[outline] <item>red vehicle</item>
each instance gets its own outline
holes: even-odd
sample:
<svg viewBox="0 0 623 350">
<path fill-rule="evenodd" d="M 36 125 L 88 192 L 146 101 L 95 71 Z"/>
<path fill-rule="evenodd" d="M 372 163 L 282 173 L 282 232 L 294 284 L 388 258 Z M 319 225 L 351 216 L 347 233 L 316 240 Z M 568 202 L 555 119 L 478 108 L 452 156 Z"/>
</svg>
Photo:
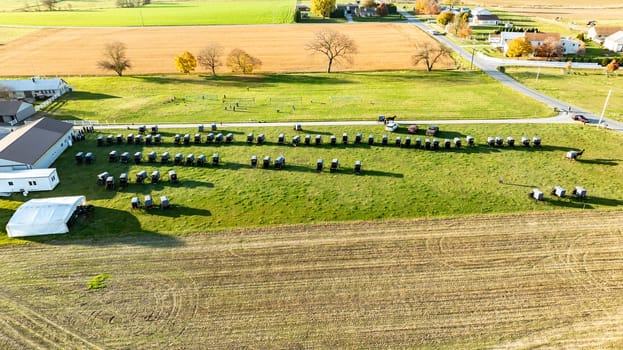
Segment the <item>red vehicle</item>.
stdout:
<svg viewBox="0 0 623 350">
<path fill-rule="evenodd" d="M 574 115 L 572 116 L 573 120 L 575 120 L 584 123 L 589 123 L 589 120 L 585 117 L 582 115 Z"/>
</svg>

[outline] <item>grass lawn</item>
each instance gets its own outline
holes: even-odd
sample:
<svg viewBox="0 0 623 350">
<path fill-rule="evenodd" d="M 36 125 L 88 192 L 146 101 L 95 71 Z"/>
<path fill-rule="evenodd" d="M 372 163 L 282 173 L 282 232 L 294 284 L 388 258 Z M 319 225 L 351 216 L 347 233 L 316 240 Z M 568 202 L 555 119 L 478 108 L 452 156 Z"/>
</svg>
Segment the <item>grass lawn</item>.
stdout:
<svg viewBox="0 0 623 350">
<path fill-rule="evenodd" d="M 534 211 L 597 209 L 613 209 L 622 205 L 623 168 L 620 146 L 623 136 L 614 132 L 587 127 L 579 123 L 564 125 L 462 125 L 442 126 L 441 139 L 474 135 L 478 147 L 433 151 L 399 148 L 392 144 L 396 136 L 406 137 L 405 126 L 389 136 L 391 145 L 352 145 L 356 133 L 375 134 L 377 143 L 385 132 L 382 125 L 363 127 L 319 127 L 313 130 L 305 130 L 300 134 L 323 135 L 324 145 L 277 145 L 277 135 L 285 132 L 288 142 L 295 133 L 291 128 L 257 128 L 222 130 L 236 134 L 232 145 L 174 145 L 172 139 L 175 132 L 195 134 L 196 130 L 160 130 L 165 140 L 161 146 L 118 145 L 96 148 L 94 133 L 86 141 L 77 143 L 55 163 L 61 182 L 53 193 L 33 192 L 27 198 L 18 193 L 0 202 L 0 222 L 7 222 L 14 209 L 29 198 L 69 195 L 84 195 L 96 208 L 94 218 L 77 223 L 69 237 L 98 237 L 140 232 L 164 234 L 180 234 L 228 228 L 302 223 L 399 218 L 457 216 L 487 213 L 508 213 Z M 211 156 L 218 151 L 222 162 L 219 166 L 195 167 L 143 163 L 135 165 L 108 162 L 107 155 L 113 149 L 132 153 L 141 150 L 146 158 L 149 151 L 190 154 Z M 487 136 L 512 136 L 518 141 L 522 135 L 542 137 L 544 146 L 540 149 L 519 147 L 490 148 L 483 145 Z M 147 194 L 154 196 L 167 195 L 174 206 L 171 210 L 130 211 L 130 199 L 134 196 L 142 197 Z M 108 192 L 96 184 L 96 175 L 105 171 L 116 177 L 126 171 L 132 180 L 128 189 Z M 576 185 L 584 185 L 590 193 L 586 204 L 573 199 L 556 199 L 548 195 L 553 185 L 560 185 L 570 190 Z M 251 155 L 277 157 L 286 156 L 286 168 L 282 170 L 250 168 Z M 160 170 L 165 183 L 156 185 L 134 183 L 136 172 Z M 73 157 L 77 151 L 93 151 L 96 157 L 95 165 L 75 165 Z M 266 134 L 267 143 L 248 145 L 244 136 L 250 132 Z M 527 194 L 535 186 L 546 192 L 546 201 L 537 203 L 529 199 Z M 566 150 L 586 148 L 584 156 L 575 162 L 563 159 Z M 168 184 L 168 169 L 176 169 L 181 184 Z M 332 158 L 338 158 L 341 164 L 339 172 L 330 174 L 328 167 Z M 322 174 L 314 171 L 317 158 L 324 158 L 326 167 Z M 352 174 L 355 160 L 363 161 L 363 175 Z M 349 133 L 351 145 L 339 145 L 343 131 Z M 330 134 L 338 135 L 338 146 L 328 145 Z M 10 242 L 3 234 L 0 243 Z"/>
<path fill-rule="evenodd" d="M 540 69 L 538 81 L 536 79 L 537 70 L 533 68 L 507 67 L 505 72 L 523 84 L 551 96 L 588 110 L 598 115 L 601 113 L 608 91 L 612 88 L 612 95 L 606 110 L 605 117 L 623 121 L 623 84 L 621 76 L 612 76 L 608 79 L 602 70 L 576 70 L 571 74 L 563 74 L 560 69 Z"/>
<path fill-rule="evenodd" d="M 500 85 L 483 73 L 453 71 L 409 72 L 335 73 L 329 74 L 284 74 L 252 75 L 244 77 L 230 76 L 209 77 L 192 75 L 105 77 L 66 77 L 67 82 L 76 90 L 49 107 L 50 114 L 61 119 L 76 119 L 97 120 L 101 123 L 137 123 L 250 121 L 369 120 L 379 114 L 398 115 L 400 119 L 460 119 L 541 117 L 552 113 L 549 108 Z M 236 100 L 239 108 L 233 111 Z M 508 103 L 508 101 L 521 101 L 521 103 Z"/>
<path fill-rule="evenodd" d="M 83 4 L 72 5 L 71 9 L 61 3 L 61 11 L 12 11 L 0 12 L 0 23 L 6 24 L 46 26 L 139 26 L 239 24 L 292 23 L 294 19 L 294 10 L 295 2 L 291 0 L 237 0 L 233 1 L 219 0 L 194 0 L 190 1 L 154 1 L 149 5 L 139 8 L 119 8 L 110 5 L 110 1 L 93 1 Z"/>
</svg>

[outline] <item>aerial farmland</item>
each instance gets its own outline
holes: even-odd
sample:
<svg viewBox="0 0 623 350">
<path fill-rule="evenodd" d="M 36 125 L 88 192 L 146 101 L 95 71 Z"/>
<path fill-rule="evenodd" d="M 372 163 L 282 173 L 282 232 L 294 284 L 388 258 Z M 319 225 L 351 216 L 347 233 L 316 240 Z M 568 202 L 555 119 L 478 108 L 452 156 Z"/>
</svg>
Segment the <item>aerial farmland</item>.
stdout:
<svg viewBox="0 0 623 350">
<path fill-rule="evenodd" d="M 584 53 L 542 59 L 535 53 L 514 58 L 489 45 L 487 38 L 509 22 L 574 40 L 592 24 L 619 27 L 622 7 L 613 1 L 544 2 L 486 1 L 456 5 L 469 10 L 483 8 L 502 19 L 498 26 L 475 27 L 468 38 L 438 24 L 437 14 L 418 12 L 418 2 L 379 2 L 368 8 L 338 3 L 326 17 L 316 12 L 314 1 L 246 0 L 141 1 L 136 0 L 6 2 L 0 5 L 1 99 L 33 104 L 35 113 L 22 122 L 2 113 L 0 161 L 7 170 L 16 149 L 4 146 L 35 125 L 73 126 L 50 167 L 55 169 L 54 190 L 14 189 L 10 170 L 2 171 L 1 185 L 12 190 L 0 198 L 0 261 L 5 268 L 0 275 L 0 349 L 39 349 L 372 348 L 479 349 L 575 348 L 598 349 L 622 347 L 623 227 L 623 88 L 617 62 L 623 56 L 587 38 Z M 68 233 L 10 237 L 10 220 L 29 200 L 84 196 L 85 200 L 69 218 Z M 349 52 L 328 66 L 328 55 L 314 48 L 323 34 L 343 38 Z M 53 80 L 63 83 L 63 93 L 40 91 L 17 99 L 12 83 Z M 103 65 L 112 47 L 121 48 L 125 66 Z M 48 142 L 49 131 L 39 131 L 29 145 Z M 208 48 L 214 48 L 216 64 L 209 66 Z M 187 53 L 198 61 L 188 68 Z M 36 215 L 31 225 L 46 219 Z"/>
</svg>

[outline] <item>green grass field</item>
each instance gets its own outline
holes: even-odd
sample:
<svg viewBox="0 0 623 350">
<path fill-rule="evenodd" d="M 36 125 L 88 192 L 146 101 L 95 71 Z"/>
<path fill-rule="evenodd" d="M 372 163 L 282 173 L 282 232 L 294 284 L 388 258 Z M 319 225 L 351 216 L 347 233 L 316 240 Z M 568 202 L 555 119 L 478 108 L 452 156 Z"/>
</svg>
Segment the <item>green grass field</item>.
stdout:
<svg viewBox="0 0 623 350">
<path fill-rule="evenodd" d="M 295 2 L 291 0 L 237 0 L 233 1 L 219 0 L 195 0 L 191 1 L 152 1 L 152 4 L 139 8 L 117 8 L 112 1 L 90 1 L 85 3 L 77 2 L 60 3 L 60 11 L 15 11 L 19 9 L 4 6 L 5 12 L 0 12 L 0 23 L 16 25 L 51 26 L 147 26 L 170 25 L 197 25 L 291 23 L 294 21 L 294 10 Z"/>
<path fill-rule="evenodd" d="M 238 227 L 359 220 L 380 220 L 392 218 L 437 217 L 552 210 L 613 209 L 623 204 L 620 188 L 623 184 L 620 146 L 623 136 L 614 132 L 587 127 L 579 123 L 554 127 L 547 125 L 462 125 L 442 126 L 441 139 L 474 135 L 479 146 L 471 148 L 431 151 L 376 145 L 352 145 L 356 133 L 374 134 L 378 142 L 385 132 L 382 125 L 363 127 L 327 127 L 305 130 L 300 134 L 323 135 L 324 146 L 277 145 L 277 134 L 284 132 L 288 141 L 296 134 L 291 128 L 256 128 L 222 130 L 235 133 L 235 143 L 231 145 L 174 145 L 172 139 L 175 132 L 195 134 L 196 130 L 160 130 L 165 140 L 162 146 L 119 145 L 96 148 L 94 134 L 85 142 L 78 142 L 55 162 L 61 181 L 53 195 L 85 195 L 90 203 L 97 207 L 94 217 L 75 226 L 70 237 L 101 237 L 133 232 L 149 232 L 161 234 L 180 234 Z M 151 164 L 130 165 L 108 162 L 107 155 L 113 149 L 132 153 L 141 150 L 146 158 L 149 151 L 191 154 L 220 154 L 222 163 L 217 167 L 198 167 Z M 572 199 L 557 199 L 547 195 L 547 201 L 536 203 L 526 195 L 535 186 L 547 193 L 555 185 L 561 185 L 570 191 L 576 184 L 588 188 L 590 199 L 585 203 Z M 518 141 L 522 135 L 542 137 L 544 145 L 541 149 L 520 147 L 493 149 L 483 145 L 487 136 L 512 136 Z M 147 194 L 168 196 L 175 208 L 168 210 L 130 211 L 130 199 L 134 196 L 142 197 Z M 132 184 L 125 190 L 107 191 L 96 184 L 96 175 L 105 171 L 117 177 L 123 172 L 128 172 Z M 0 221 L 7 222 L 13 210 L 29 198 L 46 197 L 51 193 L 38 192 L 26 198 L 18 194 L 0 202 Z M 251 155 L 277 157 L 284 154 L 287 166 L 282 170 L 250 168 Z M 136 173 L 141 170 L 161 172 L 165 182 L 157 185 L 134 183 Z M 93 151 L 96 156 L 96 164 L 76 166 L 73 157 L 77 151 Z M 245 135 L 249 132 L 264 133 L 268 139 L 265 145 L 247 145 Z M 566 150 L 584 148 L 587 152 L 578 162 L 563 160 Z M 337 135 L 339 141 L 343 132 L 350 134 L 351 144 L 331 146 L 328 142 L 331 134 Z M 177 169 L 181 184 L 166 183 L 168 169 Z M 338 173 L 329 173 L 328 166 L 332 158 L 339 158 L 341 166 Z M 317 158 L 323 158 L 327 167 L 322 173 L 316 173 L 315 168 Z M 352 174 L 355 160 L 363 161 L 363 175 Z M 389 134 L 391 144 L 397 135 L 407 137 L 403 127 L 398 134 Z M 132 131 L 120 130 L 124 135 Z M 7 243 L 6 235 L 0 242 Z"/>
<path fill-rule="evenodd" d="M 225 76 L 214 78 L 192 75 L 105 77 L 71 77 L 65 78 L 75 91 L 51 106 L 49 110 L 58 119 L 76 119 L 97 120 L 101 123 L 138 123 L 248 121 L 370 120 L 379 114 L 398 115 L 400 119 L 478 119 L 539 117 L 551 115 L 552 111 L 545 105 L 534 102 L 499 84 L 484 74 L 478 72 L 434 71 L 430 73 L 422 72 L 380 72 L 358 73 L 253 75 L 245 77 Z M 507 103 L 507 101 L 523 101 L 520 105 Z M 238 108 L 232 111 L 237 100 Z"/>
<path fill-rule="evenodd" d="M 621 75 L 606 77 L 604 70 L 576 70 L 571 74 L 564 74 L 561 69 L 548 69 L 542 68 L 538 70 L 531 68 L 507 67 L 505 72 L 520 82 L 545 94 L 570 103 L 599 115 L 602 110 L 609 90 L 613 91 L 606 110 L 605 117 L 623 121 L 623 84 Z M 536 78 L 539 71 L 538 81 Z"/>
</svg>

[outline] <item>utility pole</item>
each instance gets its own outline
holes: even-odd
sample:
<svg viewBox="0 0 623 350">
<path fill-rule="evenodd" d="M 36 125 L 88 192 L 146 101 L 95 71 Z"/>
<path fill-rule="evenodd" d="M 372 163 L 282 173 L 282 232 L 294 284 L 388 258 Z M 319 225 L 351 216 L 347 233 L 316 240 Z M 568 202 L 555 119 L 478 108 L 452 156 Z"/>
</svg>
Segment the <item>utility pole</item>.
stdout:
<svg viewBox="0 0 623 350">
<path fill-rule="evenodd" d="M 538 81 L 540 73 L 540 67 L 538 67 L 537 73 L 535 81 L 535 89 L 538 84 Z"/>
<path fill-rule="evenodd" d="M 602 121 L 607 107 L 607 105 L 609 101 L 611 95 L 612 89 L 609 90 L 609 91 L 603 107 L 598 124 L 600 126 L 602 125 Z"/>
<path fill-rule="evenodd" d="M 469 68 L 470 72 L 472 69 L 474 57 L 475 50 L 475 46 L 472 47 L 472 52 L 470 64 L 470 70 Z"/>
</svg>

